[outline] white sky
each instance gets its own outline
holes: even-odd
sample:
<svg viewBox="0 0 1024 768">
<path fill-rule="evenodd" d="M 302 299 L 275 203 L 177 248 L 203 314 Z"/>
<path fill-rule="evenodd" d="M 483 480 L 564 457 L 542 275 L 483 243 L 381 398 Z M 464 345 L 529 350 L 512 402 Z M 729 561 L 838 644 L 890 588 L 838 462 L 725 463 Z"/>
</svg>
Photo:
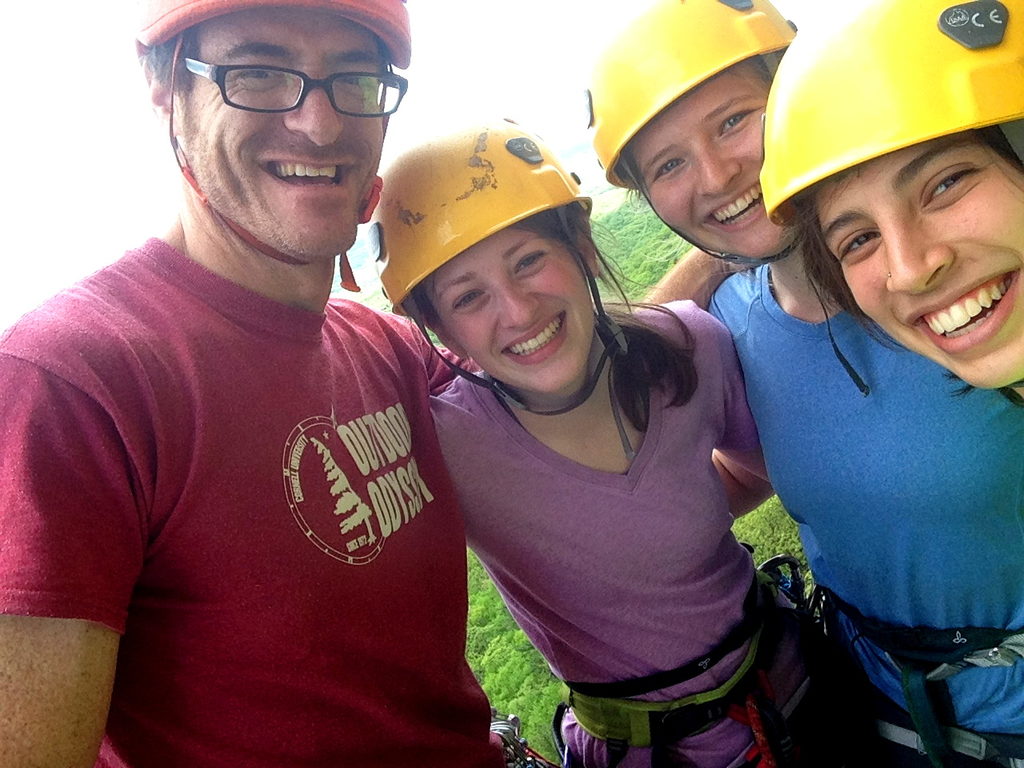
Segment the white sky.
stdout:
<svg viewBox="0 0 1024 768">
<path fill-rule="evenodd" d="M 59 0 L 55 3 L 18 3 L 3 10 L 5 41 L 0 57 L 7 83 L 2 134 L 7 170 L 1 205 L 6 232 L 0 276 L 0 329 L 63 287 L 118 258 L 124 250 L 168 229 L 179 201 L 177 174 L 167 141 L 150 110 L 134 51 L 132 4 Z M 574 145 L 585 132 L 583 97 L 592 56 L 626 17 L 642 9 L 647 3 L 621 0 L 408 0 L 414 35 L 413 66 L 404 73 L 411 81 L 410 93 L 390 125 L 384 160 L 411 143 L 473 115 L 511 117 L 545 137 L 553 146 Z M 777 6 L 802 28 L 819 16 L 831 0 L 776 0 Z M 601 173 L 595 163 L 591 169 L 576 169 L 581 175 Z"/>
</svg>

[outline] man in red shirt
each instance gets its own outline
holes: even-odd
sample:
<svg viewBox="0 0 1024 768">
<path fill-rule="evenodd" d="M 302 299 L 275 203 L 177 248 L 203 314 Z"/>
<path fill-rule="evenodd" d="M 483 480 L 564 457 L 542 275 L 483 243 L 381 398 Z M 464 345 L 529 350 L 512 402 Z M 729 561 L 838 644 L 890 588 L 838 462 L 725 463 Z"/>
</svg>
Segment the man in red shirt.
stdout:
<svg viewBox="0 0 1024 768">
<path fill-rule="evenodd" d="M 410 62 L 408 19 L 402 0 L 145 0 L 138 41 L 153 103 L 166 125 L 182 172 L 183 201 L 171 229 L 26 315 L 0 339 L 0 764 L 7 766 L 158 766 L 283 768 L 293 766 L 499 766 L 500 754 L 488 741 L 488 705 L 464 660 L 466 596 L 464 533 L 427 409 L 427 394 L 450 376 L 406 323 L 351 302 L 329 300 L 336 260 L 353 244 L 357 223 L 368 218 L 379 192 L 376 176 L 387 119 L 401 101 L 406 82 L 392 70 Z M 123 174 L 124 159 L 108 158 L 104 167 Z"/>
</svg>

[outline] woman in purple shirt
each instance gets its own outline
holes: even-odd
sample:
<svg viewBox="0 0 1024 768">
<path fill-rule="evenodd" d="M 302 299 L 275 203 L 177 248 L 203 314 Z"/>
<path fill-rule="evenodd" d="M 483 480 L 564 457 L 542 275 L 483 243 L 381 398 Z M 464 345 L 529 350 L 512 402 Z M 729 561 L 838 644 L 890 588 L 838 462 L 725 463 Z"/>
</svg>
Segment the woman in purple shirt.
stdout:
<svg viewBox="0 0 1024 768">
<path fill-rule="evenodd" d="M 784 719 L 807 694 L 806 674 L 798 656 L 795 627 L 758 584 L 750 554 L 731 534 L 732 517 L 751 508 L 769 492 L 735 354 L 726 328 L 688 301 L 631 313 L 603 306 L 593 276 L 608 274 L 589 232 L 590 200 L 539 139 L 509 121 L 479 125 L 426 143 L 397 159 L 387 175 L 377 223 L 384 289 L 396 308 L 432 330 L 460 360 L 452 387 L 433 401 L 434 417 L 465 515 L 468 539 L 521 627 L 566 686 L 570 710 L 560 725 L 564 759 L 585 767 L 677 765 L 726 768 L 794 758 Z"/>
</svg>

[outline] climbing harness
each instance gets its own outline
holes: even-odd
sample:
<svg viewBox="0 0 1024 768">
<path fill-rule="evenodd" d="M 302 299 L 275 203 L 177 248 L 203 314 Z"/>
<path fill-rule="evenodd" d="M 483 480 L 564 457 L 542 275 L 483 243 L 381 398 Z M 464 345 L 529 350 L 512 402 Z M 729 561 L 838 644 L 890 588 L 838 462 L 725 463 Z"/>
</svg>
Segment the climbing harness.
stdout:
<svg viewBox="0 0 1024 768">
<path fill-rule="evenodd" d="M 607 744 L 610 768 L 621 763 L 630 747 L 652 747 L 652 767 L 667 764 L 664 747 L 705 730 L 727 717 L 751 726 L 755 744 L 747 758 L 750 765 L 784 768 L 796 764 L 797 750 L 786 723 L 808 688 L 804 685 L 781 712 L 776 704 L 766 673 L 780 637 L 782 609 L 774 603 L 778 577 L 793 566 L 787 589 L 802 583 L 798 562 L 782 555 L 768 562 L 772 564 L 768 573 L 759 570 L 744 601 L 743 618 L 711 652 L 676 668 L 629 680 L 601 683 L 564 681 L 562 702 L 554 714 L 553 735 L 564 768 L 573 765 L 573 757 L 561 735 L 561 721 L 570 707 L 579 726 Z M 647 701 L 631 698 L 696 678 L 747 642 L 746 654 L 732 675 L 718 687 L 669 701 Z"/>
<path fill-rule="evenodd" d="M 1011 666 L 1024 660 L 1024 629 L 969 627 L 941 629 L 926 627 L 906 627 L 866 617 L 831 591 L 818 587 L 825 595 L 827 606 L 847 617 L 858 633 L 887 653 L 901 673 L 901 683 L 914 731 L 881 720 L 878 729 L 883 738 L 906 745 L 911 741 L 926 754 L 935 768 L 948 768 L 954 751 L 981 760 L 993 759 L 977 755 L 998 755 L 1005 765 L 1024 768 L 1024 738 L 1009 737 L 1000 748 L 989 742 L 998 736 L 978 734 L 952 726 L 956 721 L 946 680 L 965 669 L 975 667 Z"/>
<path fill-rule="evenodd" d="M 991 734 L 984 735 L 954 727 L 944 727 L 943 732 L 952 751 L 979 761 L 1010 768 L 1024 768 L 1024 757 L 1013 757 L 1007 756 L 1011 751 L 1024 755 L 1024 737 L 1009 737 Z M 921 754 L 927 754 L 927 748 L 917 731 L 894 724 L 880 718 L 876 723 L 878 734 L 886 740 L 914 750 Z"/>
</svg>

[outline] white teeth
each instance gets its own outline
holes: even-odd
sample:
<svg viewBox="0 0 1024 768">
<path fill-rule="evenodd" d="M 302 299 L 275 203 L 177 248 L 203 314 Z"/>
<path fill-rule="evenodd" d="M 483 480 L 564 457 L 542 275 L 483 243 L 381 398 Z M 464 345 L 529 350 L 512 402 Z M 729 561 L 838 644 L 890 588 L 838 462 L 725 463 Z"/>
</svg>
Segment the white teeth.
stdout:
<svg viewBox="0 0 1024 768">
<path fill-rule="evenodd" d="M 980 288 L 976 294 L 950 306 L 944 310 L 932 314 L 924 318 L 933 332 L 939 335 L 962 335 L 962 333 L 953 333 L 965 326 L 1001 299 L 1007 286 L 1007 280 L 1002 280 L 998 284 Z"/>
<path fill-rule="evenodd" d="M 337 171 L 337 166 L 329 166 L 317 167 L 296 163 L 277 163 L 275 170 L 278 176 L 284 178 L 293 176 L 306 177 L 334 177 Z"/>
<path fill-rule="evenodd" d="M 546 345 L 560 329 L 562 322 L 560 317 L 550 324 L 539 334 L 535 337 L 526 341 L 509 346 L 508 348 L 513 354 L 520 355 L 528 354 Z"/>
<path fill-rule="evenodd" d="M 717 221 L 723 222 L 740 214 L 750 207 L 752 203 L 761 198 L 761 192 L 758 187 L 754 187 L 741 197 L 732 203 L 716 211 L 712 214 Z"/>
<path fill-rule="evenodd" d="M 954 324 L 954 328 L 962 325 L 966 323 L 971 319 L 971 315 L 967 311 L 965 307 L 957 303 L 950 308 L 950 316 Z"/>
</svg>

